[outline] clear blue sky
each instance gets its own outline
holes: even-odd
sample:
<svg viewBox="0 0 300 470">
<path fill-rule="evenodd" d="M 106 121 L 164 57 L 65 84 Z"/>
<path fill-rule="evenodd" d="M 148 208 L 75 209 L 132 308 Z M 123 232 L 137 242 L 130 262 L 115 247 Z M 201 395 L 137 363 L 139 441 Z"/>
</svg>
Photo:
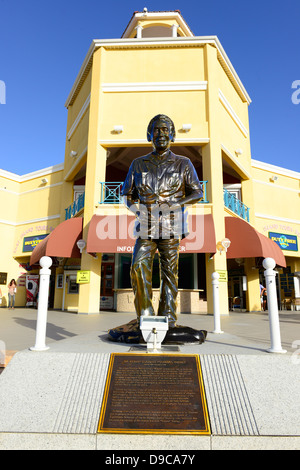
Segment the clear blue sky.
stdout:
<svg viewBox="0 0 300 470">
<path fill-rule="evenodd" d="M 179 9 L 195 35 L 217 35 L 252 100 L 249 110 L 252 158 L 300 172 L 300 105 L 292 104 L 292 83 L 300 78 L 300 0 L 271 1 L 215 0 L 209 2 L 197 1 L 145 1 L 59 0 L 0 0 L 0 80 L 6 84 L 6 104 L 0 104 L 0 168 L 19 174 L 23 174 L 63 162 L 64 156 L 67 113 L 64 104 L 91 43 L 93 39 L 120 38 L 134 11 L 142 11 L 145 6 L 150 11 Z"/>
</svg>

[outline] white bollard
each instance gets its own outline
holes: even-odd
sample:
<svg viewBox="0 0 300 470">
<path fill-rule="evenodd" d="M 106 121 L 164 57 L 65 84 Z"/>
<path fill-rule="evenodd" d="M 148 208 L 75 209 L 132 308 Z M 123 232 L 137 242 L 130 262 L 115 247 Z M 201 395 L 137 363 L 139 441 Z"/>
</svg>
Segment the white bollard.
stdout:
<svg viewBox="0 0 300 470">
<path fill-rule="evenodd" d="M 265 258 L 263 262 L 263 266 L 265 269 L 265 273 L 264 273 L 266 281 L 267 297 L 269 316 L 270 333 L 271 341 L 271 347 L 266 351 L 273 353 L 286 353 L 287 351 L 281 348 L 281 340 L 279 320 L 278 307 L 277 299 L 276 282 L 276 275 L 277 273 L 273 270 L 276 264 L 273 258 Z"/>
<path fill-rule="evenodd" d="M 45 345 L 46 337 L 47 319 L 49 287 L 51 271 L 50 268 L 52 264 L 52 258 L 45 256 L 40 259 L 40 265 L 42 269 L 40 271 L 39 296 L 38 301 L 37 326 L 36 329 L 36 341 L 35 346 L 30 348 L 31 351 L 45 351 L 50 348 Z"/>
<path fill-rule="evenodd" d="M 213 271 L 212 276 L 213 296 L 214 321 L 214 328 L 213 333 L 217 334 L 221 334 L 224 332 L 221 330 L 220 319 L 220 312 L 219 291 L 219 277 L 220 277 L 219 273 Z"/>
</svg>

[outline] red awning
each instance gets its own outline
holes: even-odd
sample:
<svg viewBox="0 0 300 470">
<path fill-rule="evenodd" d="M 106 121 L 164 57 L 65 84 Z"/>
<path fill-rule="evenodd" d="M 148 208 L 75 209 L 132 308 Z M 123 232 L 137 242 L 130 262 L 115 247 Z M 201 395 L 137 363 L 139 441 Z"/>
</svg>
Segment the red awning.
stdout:
<svg viewBox="0 0 300 470">
<path fill-rule="evenodd" d="M 130 215 L 110 216 L 102 216 L 94 215 L 91 220 L 88 233 L 87 248 L 87 253 L 132 253 L 135 242 L 133 232 L 135 217 Z M 277 265 L 285 267 L 286 263 L 283 252 L 277 244 L 256 230 L 249 224 L 240 218 L 232 217 L 225 217 L 225 227 L 226 237 L 231 240 L 231 244 L 227 251 L 227 258 L 270 257 L 274 259 Z M 80 258 L 80 252 L 76 243 L 82 236 L 83 218 L 73 218 L 59 224 L 46 238 L 41 241 L 33 251 L 30 260 L 30 265 L 37 264 L 42 256 L 74 258 Z M 216 250 L 216 242 L 214 224 L 212 214 L 204 215 L 189 215 L 189 222 L 190 236 L 181 241 L 181 253 L 207 253 L 214 254 Z"/>
<path fill-rule="evenodd" d="M 44 256 L 70 258 L 80 258 L 81 255 L 76 243 L 82 236 L 83 219 L 80 217 L 69 219 L 61 223 L 45 238 L 36 246 L 31 255 L 30 261 L 30 265 L 38 263 L 41 257 Z"/>
<path fill-rule="evenodd" d="M 250 224 L 239 218 L 233 217 L 225 217 L 225 230 L 226 236 L 231 242 L 230 246 L 227 251 L 227 258 L 232 259 L 232 258 L 269 257 L 273 258 L 278 266 L 286 267 L 286 261 L 283 253 L 280 247 L 273 241 L 253 228 Z"/>
<path fill-rule="evenodd" d="M 94 215 L 91 220 L 89 228 L 87 243 L 87 253 L 128 253 L 132 252 L 135 243 L 135 239 L 133 235 L 133 230 L 135 222 L 135 216 L 129 215 L 117 215 L 119 216 L 110 215 L 106 216 Z M 180 251 L 184 253 L 216 253 L 216 242 L 213 218 L 211 214 L 205 215 L 189 215 L 189 227 L 190 235 L 182 241 Z"/>
</svg>

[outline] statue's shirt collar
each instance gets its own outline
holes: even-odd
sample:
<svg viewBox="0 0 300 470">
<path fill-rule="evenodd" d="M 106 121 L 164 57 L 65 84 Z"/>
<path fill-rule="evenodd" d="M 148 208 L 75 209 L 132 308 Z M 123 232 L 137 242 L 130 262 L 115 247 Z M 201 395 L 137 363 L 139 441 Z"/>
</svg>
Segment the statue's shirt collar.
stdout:
<svg viewBox="0 0 300 470">
<path fill-rule="evenodd" d="M 159 155 L 153 152 L 147 155 L 142 159 L 145 161 L 149 161 L 154 164 L 157 165 L 164 164 L 168 162 L 174 162 L 174 154 L 169 150 L 167 150 L 163 155 Z"/>
</svg>

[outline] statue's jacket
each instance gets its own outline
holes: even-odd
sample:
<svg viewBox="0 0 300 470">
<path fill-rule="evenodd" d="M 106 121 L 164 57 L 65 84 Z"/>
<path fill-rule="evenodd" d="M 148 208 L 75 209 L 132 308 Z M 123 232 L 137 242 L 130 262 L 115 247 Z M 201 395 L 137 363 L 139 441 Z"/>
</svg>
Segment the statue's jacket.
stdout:
<svg viewBox="0 0 300 470">
<path fill-rule="evenodd" d="M 140 238 L 150 238 L 154 239 L 165 238 L 183 238 L 188 235 L 187 205 L 197 203 L 203 196 L 202 187 L 192 162 L 186 157 L 175 154 L 170 150 L 161 157 L 157 154 L 151 153 L 136 159 L 132 162 L 122 189 L 122 194 L 126 204 L 136 214 L 135 237 Z"/>
</svg>

